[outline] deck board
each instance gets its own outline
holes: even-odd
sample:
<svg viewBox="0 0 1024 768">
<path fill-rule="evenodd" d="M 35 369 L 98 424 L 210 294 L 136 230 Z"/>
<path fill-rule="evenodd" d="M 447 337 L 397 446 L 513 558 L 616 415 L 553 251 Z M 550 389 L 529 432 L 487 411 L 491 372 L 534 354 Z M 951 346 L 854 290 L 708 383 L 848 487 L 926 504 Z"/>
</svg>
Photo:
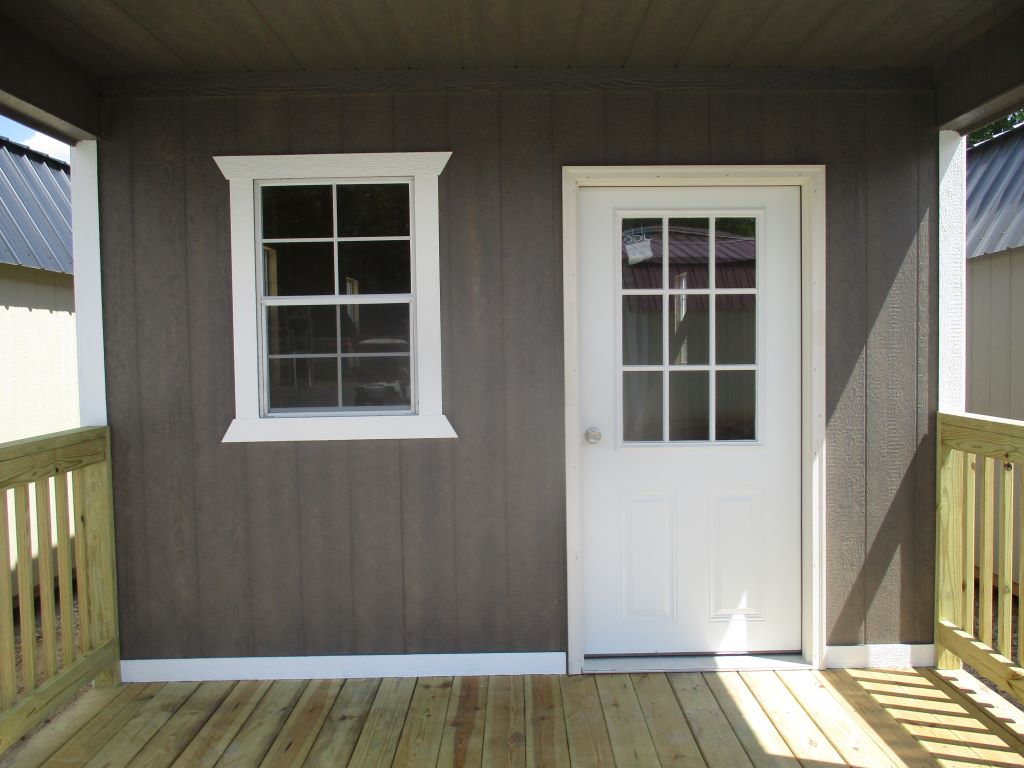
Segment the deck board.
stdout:
<svg viewBox="0 0 1024 768">
<path fill-rule="evenodd" d="M 986 689 L 967 673 L 924 670 L 783 671 L 779 672 L 656 673 L 623 675 L 310 680 L 132 684 L 116 689 L 92 689 L 41 729 L 0 757 L 0 766 L 269 766 L 452 766 L 553 766 L 693 766 L 697 768 L 768 766 L 828 768 L 967 768 L 1024 766 L 1024 713 Z"/>
</svg>

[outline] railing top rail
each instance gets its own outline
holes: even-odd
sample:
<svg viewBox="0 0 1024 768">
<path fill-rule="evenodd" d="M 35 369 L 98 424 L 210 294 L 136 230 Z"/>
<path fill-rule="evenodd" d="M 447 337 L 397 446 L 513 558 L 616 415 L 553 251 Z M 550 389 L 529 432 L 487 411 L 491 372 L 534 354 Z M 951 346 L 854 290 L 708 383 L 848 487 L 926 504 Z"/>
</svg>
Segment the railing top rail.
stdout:
<svg viewBox="0 0 1024 768">
<path fill-rule="evenodd" d="M 943 447 L 1011 461 L 1024 461 L 1024 421 L 967 413 L 952 413 L 940 412 L 937 416 L 940 428 L 939 445 Z"/>
<path fill-rule="evenodd" d="M 0 490 L 23 483 L 35 481 L 62 471 L 68 471 L 106 461 L 108 453 L 108 426 L 96 427 L 86 427 L 0 444 Z"/>
</svg>

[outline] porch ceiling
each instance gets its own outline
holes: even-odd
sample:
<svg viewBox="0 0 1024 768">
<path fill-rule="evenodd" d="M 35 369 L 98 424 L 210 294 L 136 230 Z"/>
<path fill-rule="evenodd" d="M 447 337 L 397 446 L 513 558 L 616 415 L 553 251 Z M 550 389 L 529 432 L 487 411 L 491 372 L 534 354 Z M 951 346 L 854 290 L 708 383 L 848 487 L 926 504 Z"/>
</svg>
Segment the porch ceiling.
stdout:
<svg viewBox="0 0 1024 768">
<path fill-rule="evenodd" d="M 47 40 L 72 60 L 100 77 L 152 73 L 490 68 L 735 66 L 740 67 L 931 67 L 1024 8 L 1024 0 L 872 0 L 866 3 L 841 0 L 529 0 L 241 0 L 158 2 L 145 0 L 0 0 L 0 12 Z"/>
</svg>

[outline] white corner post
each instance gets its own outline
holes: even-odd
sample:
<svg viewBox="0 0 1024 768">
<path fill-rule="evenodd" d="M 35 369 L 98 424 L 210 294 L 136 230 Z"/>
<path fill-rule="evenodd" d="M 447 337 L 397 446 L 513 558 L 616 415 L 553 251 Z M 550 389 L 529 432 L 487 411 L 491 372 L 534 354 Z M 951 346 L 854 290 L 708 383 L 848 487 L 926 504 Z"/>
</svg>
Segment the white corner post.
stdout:
<svg viewBox="0 0 1024 768">
<path fill-rule="evenodd" d="M 103 339 L 97 144 L 96 140 L 81 140 L 71 148 L 72 241 L 74 265 L 74 289 L 78 369 L 80 422 L 82 426 L 102 426 L 107 424 L 107 409 L 105 387 L 105 363 Z"/>
<path fill-rule="evenodd" d="M 938 404 L 941 411 L 958 413 L 966 409 L 966 138 L 955 131 L 940 131 L 939 136 L 939 366 Z"/>
</svg>

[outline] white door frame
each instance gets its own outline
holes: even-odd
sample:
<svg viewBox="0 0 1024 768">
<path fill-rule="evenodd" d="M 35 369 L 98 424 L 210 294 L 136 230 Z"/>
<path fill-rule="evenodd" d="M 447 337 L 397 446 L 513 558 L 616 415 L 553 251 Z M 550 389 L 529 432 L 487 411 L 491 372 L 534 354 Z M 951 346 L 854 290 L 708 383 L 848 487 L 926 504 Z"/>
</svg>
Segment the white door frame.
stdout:
<svg viewBox="0 0 1024 768">
<path fill-rule="evenodd" d="M 567 673 L 578 674 L 583 670 L 584 594 L 582 559 L 580 381 L 579 289 L 578 278 L 578 195 L 580 187 L 799 186 L 801 193 L 801 406 L 802 630 L 802 655 L 809 665 L 821 669 L 825 664 L 824 555 L 825 485 L 825 263 L 826 252 L 825 195 L 825 165 L 789 165 L 777 166 L 563 166 L 563 284 L 564 306 L 567 584 L 568 630 Z"/>
</svg>

